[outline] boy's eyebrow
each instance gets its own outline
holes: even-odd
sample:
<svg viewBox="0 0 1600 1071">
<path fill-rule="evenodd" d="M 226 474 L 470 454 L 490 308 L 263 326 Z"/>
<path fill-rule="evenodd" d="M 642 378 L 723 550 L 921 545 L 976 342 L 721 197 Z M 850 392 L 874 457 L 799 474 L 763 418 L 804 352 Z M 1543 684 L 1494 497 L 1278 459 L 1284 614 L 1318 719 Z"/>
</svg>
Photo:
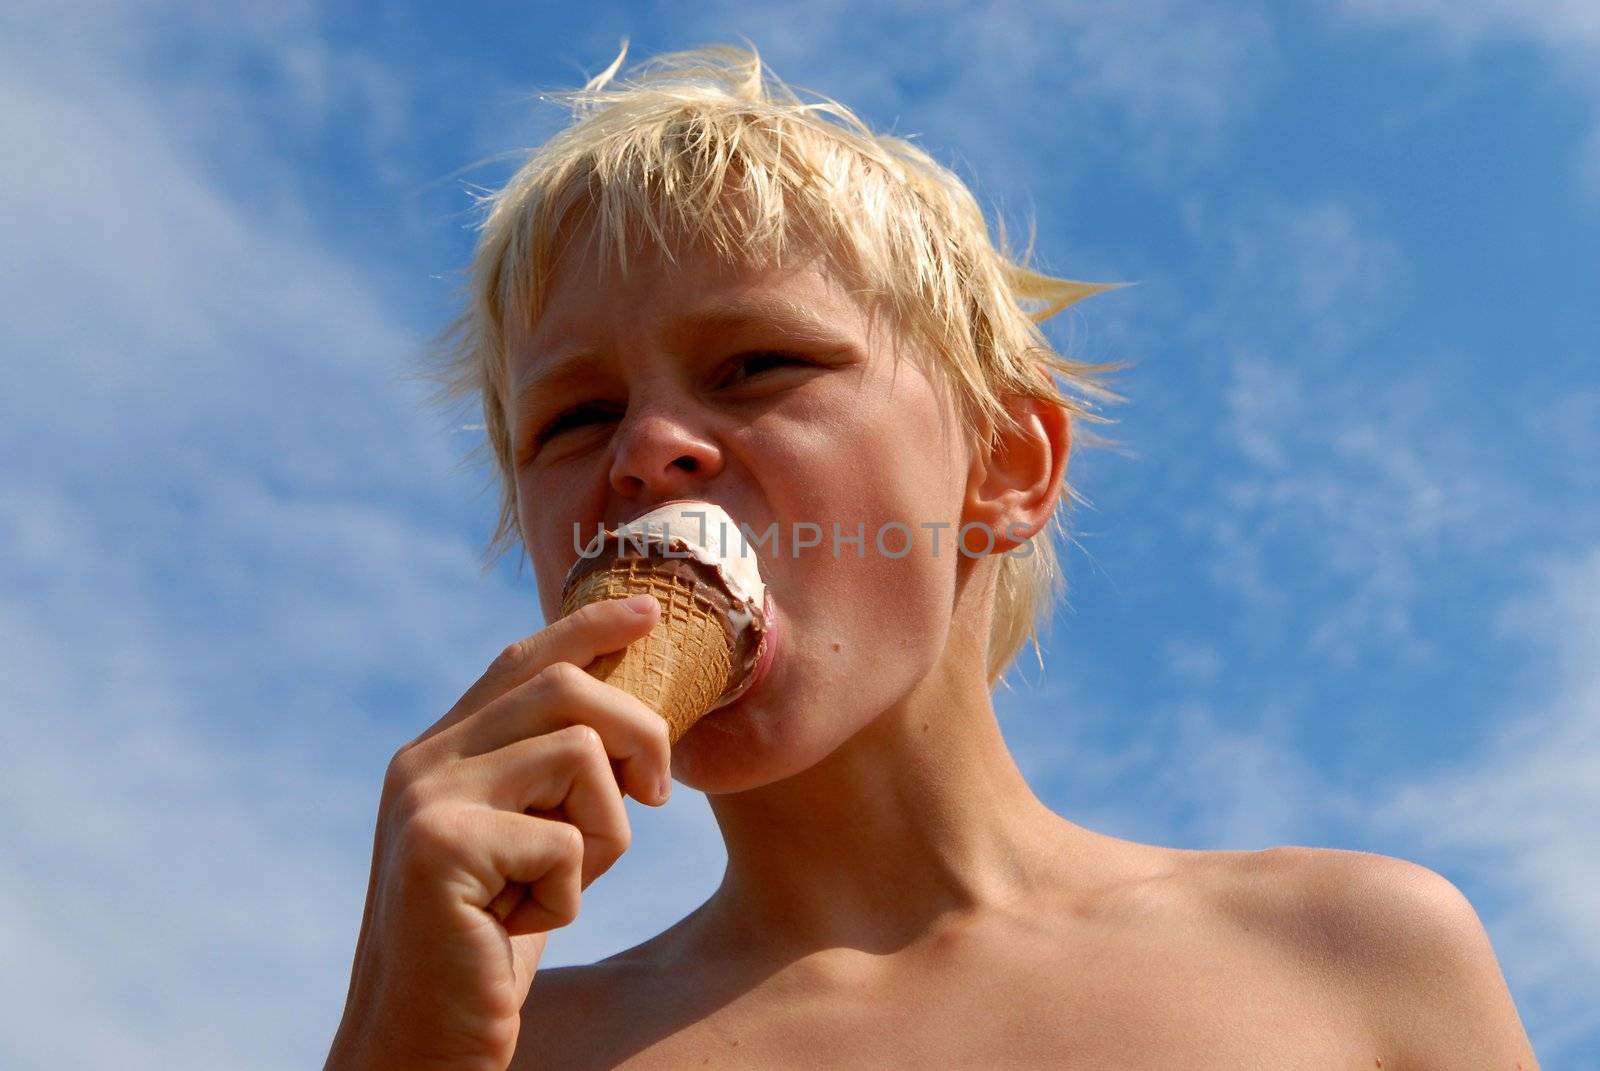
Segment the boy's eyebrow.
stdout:
<svg viewBox="0 0 1600 1071">
<path fill-rule="evenodd" d="M 754 299 L 736 299 L 715 303 L 674 318 L 662 332 L 665 339 L 682 340 L 751 325 L 778 326 L 803 341 L 838 345 L 843 340 L 804 303 L 777 294 Z M 600 354 L 586 346 L 573 349 L 557 348 L 558 356 L 534 360 L 532 368 L 514 391 L 515 412 L 519 412 L 537 394 L 583 382 L 592 376 L 591 366 Z"/>
</svg>

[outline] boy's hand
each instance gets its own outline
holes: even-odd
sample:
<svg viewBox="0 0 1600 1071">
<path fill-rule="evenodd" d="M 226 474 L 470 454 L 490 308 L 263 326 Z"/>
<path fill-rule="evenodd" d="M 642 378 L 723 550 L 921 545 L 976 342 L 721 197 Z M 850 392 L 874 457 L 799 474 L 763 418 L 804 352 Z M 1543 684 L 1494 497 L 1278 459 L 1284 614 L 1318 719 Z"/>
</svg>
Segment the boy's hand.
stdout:
<svg viewBox="0 0 1600 1071">
<path fill-rule="evenodd" d="M 593 603 L 506 648 L 446 716 L 393 756 L 381 794 L 369 888 L 345 1012 L 326 1066 L 506 1068 L 516 1047 L 520 1016 L 551 929 L 570 924 L 578 914 L 582 890 L 614 864 L 632 841 L 621 792 L 653 806 L 663 803 L 671 780 L 667 723 L 636 698 L 583 672 L 580 667 L 647 634 L 661 611 L 653 598 L 641 613 L 619 599 Z M 510 883 L 527 883 L 527 891 L 502 921 L 488 908 Z"/>
</svg>

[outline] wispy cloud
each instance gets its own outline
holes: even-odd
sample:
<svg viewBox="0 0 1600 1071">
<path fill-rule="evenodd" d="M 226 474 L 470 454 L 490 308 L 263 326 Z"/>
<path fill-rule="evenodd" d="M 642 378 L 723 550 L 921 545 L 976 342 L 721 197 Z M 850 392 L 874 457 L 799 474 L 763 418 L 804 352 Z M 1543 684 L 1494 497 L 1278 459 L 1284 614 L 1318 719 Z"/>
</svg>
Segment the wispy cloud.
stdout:
<svg viewBox="0 0 1600 1071">
<path fill-rule="evenodd" d="M 749 35 L 781 76 L 805 86 L 809 71 L 828 71 L 822 91 L 870 114 L 899 133 L 931 134 L 945 163 L 958 148 L 961 168 L 993 193 L 1027 188 L 1017 170 L 1037 168 L 1039 155 L 1019 152 L 1020 146 L 1046 147 L 1054 183 L 1071 184 L 1084 160 L 1112 148 L 1153 183 L 1164 185 L 1178 175 L 1209 166 L 1282 68 L 1269 23 L 1260 13 L 1231 6 L 1201 6 L 1175 1 L 1136 5 L 1083 2 L 1031 5 L 1002 0 L 925 4 L 901 1 L 864 6 L 834 2 L 808 8 L 809 33 L 791 33 L 793 10 L 780 4 L 722 4 L 700 8 L 674 35 L 696 40 L 732 40 L 735 32 Z M 860 55 L 861 63 L 838 64 L 840 54 Z"/>
<path fill-rule="evenodd" d="M 1458 868 L 1497 895 L 1484 916 L 1497 936 L 1497 946 L 1534 998 L 1528 1007 L 1531 1027 L 1553 1047 L 1561 1047 L 1600 1028 L 1600 1013 L 1591 996 L 1600 989 L 1600 912 L 1594 908 L 1600 881 L 1600 852 L 1593 833 L 1600 824 L 1600 545 L 1576 556 L 1538 561 L 1525 594 L 1500 608 L 1497 631 L 1525 665 L 1516 694 L 1467 760 L 1419 776 L 1396 788 L 1373 809 L 1373 828 L 1412 839 L 1440 863 Z"/>
<path fill-rule="evenodd" d="M 1194 507 L 1185 518 L 1186 529 L 1211 544 L 1213 582 L 1234 589 L 1262 614 L 1282 625 L 1293 604 L 1315 608 L 1316 620 L 1293 616 L 1308 647 L 1348 666 L 1376 644 L 1419 655 L 1429 652 L 1427 638 L 1414 630 L 1410 614 L 1425 572 L 1460 555 L 1479 555 L 1508 543 L 1517 525 L 1509 509 L 1517 494 L 1499 481 L 1481 443 L 1452 423 L 1421 382 L 1402 380 L 1376 387 L 1364 380 L 1319 380 L 1313 391 L 1293 365 L 1243 353 L 1233 360 L 1227 428 L 1245 465 L 1220 477 L 1219 500 Z"/>
<path fill-rule="evenodd" d="M 7 711 L 0 956 L 6 963 L 0 1048 L 7 1066 L 304 1066 L 318 1061 L 342 1006 L 344 970 L 359 914 L 376 788 L 386 753 L 406 737 L 392 727 L 438 716 L 448 687 L 532 614 L 505 588 L 481 590 L 473 545 L 434 520 L 453 508 L 442 488 L 454 457 L 393 375 L 414 356 L 418 340 L 393 328 L 365 282 L 276 205 L 253 203 L 210 172 L 188 139 L 211 130 L 152 94 L 129 65 L 115 16 L 88 26 L 13 37 L 0 44 L 0 126 L 16 167 L 0 191 L 0 211 L 8 220 L 3 318 L 8 356 L 0 435 L 9 464 L 0 485 L 0 709 Z M 281 161 L 265 185 L 289 189 Z M 239 87 L 214 81 L 209 92 L 223 97 Z"/>
<path fill-rule="evenodd" d="M 1383 333 L 1407 307 L 1412 284 L 1409 260 L 1370 212 L 1330 200 L 1301 205 L 1263 198 L 1220 209 L 1191 197 L 1185 220 L 1210 276 L 1203 300 L 1182 326 L 1183 338 L 1210 361 L 1216 409 L 1185 398 L 1176 417 L 1197 423 L 1171 440 L 1186 443 L 1194 433 L 1215 436 L 1220 450 L 1199 454 L 1187 449 L 1171 458 L 1174 484 L 1206 489 L 1202 496 L 1176 496 L 1183 530 L 1202 544 L 1211 582 L 1241 599 L 1251 612 L 1237 619 L 1234 639 L 1247 645 L 1299 636 L 1302 650 L 1347 666 L 1376 648 L 1424 656 L 1429 644 L 1412 625 L 1412 609 L 1430 570 L 1455 557 L 1505 545 L 1518 521 L 1505 509 L 1516 496 L 1498 455 L 1458 419 L 1448 354 L 1400 354 Z"/>
<path fill-rule="evenodd" d="M 1217 274 L 1212 281 L 1224 302 L 1197 323 L 1235 337 L 1250 330 L 1258 339 L 1270 333 L 1294 344 L 1294 363 L 1342 361 L 1351 347 L 1366 340 L 1407 304 L 1412 286 L 1412 269 L 1403 249 L 1389 235 L 1376 211 L 1330 198 L 1296 204 L 1276 196 L 1259 194 L 1219 205 L 1206 197 L 1187 197 L 1183 223 Z"/>
<path fill-rule="evenodd" d="M 1332 784 L 1296 750 L 1292 728 L 1305 709 L 1306 697 L 1289 692 L 1256 709 L 1230 712 L 1228 718 L 1201 701 L 1164 703 L 1131 715 L 1073 682 L 1077 655 L 1064 649 L 1054 657 L 1050 680 L 997 695 L 996 708 L 1008 743 L 1027 780 L 1053 810 L 1091 829 L 1135 840 L 1200 849 L 1248 850 L 1288 843 L 1326 844 L 1359 827 L 1356 787 Z"/>
</svg>

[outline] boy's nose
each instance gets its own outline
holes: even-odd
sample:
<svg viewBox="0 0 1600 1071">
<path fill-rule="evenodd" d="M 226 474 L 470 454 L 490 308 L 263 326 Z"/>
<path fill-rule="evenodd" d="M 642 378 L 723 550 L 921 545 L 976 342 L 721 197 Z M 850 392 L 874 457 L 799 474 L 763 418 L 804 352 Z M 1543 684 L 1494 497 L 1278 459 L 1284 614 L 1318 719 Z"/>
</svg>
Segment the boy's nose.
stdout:
<svg viewBox="0 0 1600 1071">
<path fill-rule="evenodd" d="M 682 419 L 659 410 L 625 415 L 617 432 L 616 451 L 609 479 L 618 493 L 626 497 L 688 497 L 689 489 L 704 485 L 718 474 L 722 467 L 722 451 L 711 438 Z"/>
</svg>

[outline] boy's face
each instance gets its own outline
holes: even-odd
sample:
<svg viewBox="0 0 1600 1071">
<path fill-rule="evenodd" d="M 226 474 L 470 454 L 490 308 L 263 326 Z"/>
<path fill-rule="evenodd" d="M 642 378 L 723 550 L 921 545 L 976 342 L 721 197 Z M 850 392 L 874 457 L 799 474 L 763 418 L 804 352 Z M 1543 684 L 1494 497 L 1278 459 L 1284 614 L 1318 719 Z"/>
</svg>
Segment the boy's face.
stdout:
<svg viewBox="0 0 1600 1071">
<path fill-rule="evenodd" d="M 925 678 L 949 640 L 955 584 L 973 563 L 955 552 L 970 463 L 957 417 L 907 352 L 897 361 L 895 334 L 870 320 L 819 257 L 792 267 L 744 274 L 704 253 L 681 254 L 676 269 L 648 248 L 630 251 L 626 278 L 611 265 L 602 287 L 591 240 L 580 234 L 558 268 L 546 306 L 532 333 L 513 332 L 509 342 L 509 423 L 515 460 L 518 516 L 547 621 L 557 617 L 563 577 L 578 555 L 574 524 L 584 541 L 669 499 L 690 498 L 714 502 L 755 533 L 777 524 L 778 542 L 758 549 L 760 569 L 775 603 L 779 640 L 770 674 L 744 698 L 703 718 L 674 748 L 674 773 L 684 783 L 708 792 L 731 792 L 762 785 L 810 767 Z M 518 404 L 527 383 L 586 350 L 583 376 L 547 383 Z M 698 313 L 750 310 L 743 325 L 688 322 Z M 821 544 L 796 551 L 794 534 L 814 539 L 820 529 Z M 863 544 L 834 543 L 834 524 L 846 539 L 864 531 Z M 793 357 L 751 357 L 762 351 L 781 351 Z M 922 522 L 950 524 L 936 534 Z M 775 298 L 791 311 L 773 311 Z"/>
</svg>

